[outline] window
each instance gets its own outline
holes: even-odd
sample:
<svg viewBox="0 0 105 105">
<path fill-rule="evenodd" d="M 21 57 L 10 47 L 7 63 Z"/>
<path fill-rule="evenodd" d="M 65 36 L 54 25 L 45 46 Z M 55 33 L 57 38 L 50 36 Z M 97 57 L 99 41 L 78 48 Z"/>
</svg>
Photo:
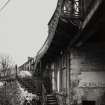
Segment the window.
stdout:
<svg viewBox="0 0 105 105">
<path fill-rule="evenodd" d="M 56 88 L 55 82 L 55 78 L 54 71 L 52 73 L 52 89 L 55 90 Z"/>
<path fill-rule="evenodd" d="M 58 71 L 57 76 L 57 89 L 59 93 L 60 90 L 60 71 Z"/>
</svg>

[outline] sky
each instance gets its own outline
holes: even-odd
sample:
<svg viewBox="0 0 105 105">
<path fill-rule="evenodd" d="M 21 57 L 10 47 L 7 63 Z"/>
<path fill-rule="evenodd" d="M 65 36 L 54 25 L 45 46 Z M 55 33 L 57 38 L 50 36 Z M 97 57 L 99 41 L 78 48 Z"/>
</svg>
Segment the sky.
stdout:
<svg viewBox="0 0 105 105">
<path fill-rule="evenodd" d="M 5 7 L 5 8 L 0 11 L 0 54 L 6 54 L 12 57 L 12 61 L 13 60 L 15 64 L 21 65 L 22 64 L 26 61 L 28 56 L 36 57 L 35 56 L 38 51 L 42 46 L 47 37 L 48 33 L 48 27 L 47 25 L 53 14 L 57 4 L 57 0 L 10 0 L 10 1 Z M 7 0 L 0 0 L 0 1 L 4 2 Z"/>
</svg>

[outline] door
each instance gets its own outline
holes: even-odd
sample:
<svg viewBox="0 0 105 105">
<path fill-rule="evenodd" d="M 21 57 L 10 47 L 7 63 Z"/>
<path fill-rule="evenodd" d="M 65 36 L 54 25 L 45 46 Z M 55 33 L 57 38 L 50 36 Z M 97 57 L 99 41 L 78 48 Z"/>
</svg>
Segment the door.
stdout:
<svg viewBox="0 0 105 105">
<path fill-rule="evenodd" d="M 82 100 L 82 105 L 96 105 L 96 101 L 92 101 L 84 100 L 83 102 Z"/>
</svg>

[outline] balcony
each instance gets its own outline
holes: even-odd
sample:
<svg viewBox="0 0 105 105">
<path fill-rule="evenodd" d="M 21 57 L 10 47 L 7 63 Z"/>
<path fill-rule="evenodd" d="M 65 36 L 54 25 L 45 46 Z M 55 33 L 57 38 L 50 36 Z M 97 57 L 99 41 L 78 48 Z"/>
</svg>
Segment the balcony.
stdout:
<svg viewBox="0 0 105 105">
<path fill-rule="evenodd" d="M 62 6 L 61 19 L 66 22 L 70 22 L 74 25 L 78 26 L 79 28 L 81 26 L 89 14 L 90 18 L 92 16 L 91 12 L 93 11 L 94 13 L 96 8 L 97 10 L 98 5 L 96 4 L 100 4 L 102 0 L 87 0 L 89 1 L 85 0 L 65 0 Z"/>
</svg>

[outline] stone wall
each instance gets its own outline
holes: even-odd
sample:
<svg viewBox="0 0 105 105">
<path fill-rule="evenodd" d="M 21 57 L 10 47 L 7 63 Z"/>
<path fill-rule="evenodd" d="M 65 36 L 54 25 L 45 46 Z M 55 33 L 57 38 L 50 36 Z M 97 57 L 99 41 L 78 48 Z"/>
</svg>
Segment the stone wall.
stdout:
<svg viewBox="0 0 105 105">
<path fill-rule="evenodd" d="M 104 95 L 105 91 L 105 78 L 104 80 L 105 74 L 105 51 L 104 47 L 98 46 L 87 46 L 79 48 L 71 49 L 71 80 L 72 100 L 72 104 L 78 103 L 76 104 L 82 104 L 82 101 L 85 100 L 92 101 L 96 101 L 96 105 L 101 104 L 102 102 L 101 97 Z"/>
</svg>

